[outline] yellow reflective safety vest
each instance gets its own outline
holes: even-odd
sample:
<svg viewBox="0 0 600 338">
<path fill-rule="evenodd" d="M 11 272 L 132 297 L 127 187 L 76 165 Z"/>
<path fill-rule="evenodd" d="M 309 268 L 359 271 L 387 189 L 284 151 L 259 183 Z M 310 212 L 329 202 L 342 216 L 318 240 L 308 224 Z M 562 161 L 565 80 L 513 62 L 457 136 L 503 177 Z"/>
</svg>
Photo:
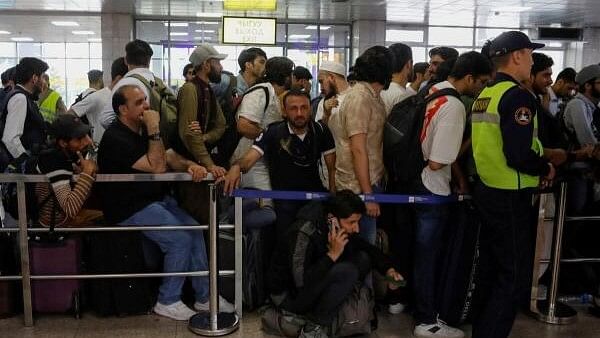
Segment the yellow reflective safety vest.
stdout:
<svg viewBox="0 0 600 338">
<path fill-rule="evenodd" d="M 507 91 L 517 85 L 514 81 L 501 81 L 490 87 L 484 88 L 473 105 L 472 110 L 472 149 L 478 175 L 485 185 L 494 188 L 512 190 L 537 187 L 539 183 L 539 176 L 532 176 L 518 171 L 508 166 L 503 150 L 503 140 L 500 125 L 500 115 L 498 111 L 498 107 L 501 99 Z M 536 113 L 534 117 L 534 132 L 532 142 L 530 146 L 533 151 L 541 157 L 543 153 L 543 148 L 537 134 L 538 122 Z"/>
<path fill-rule="evenodd" d="M 45 120 L 50 122 L 54 120 L 56 116 L 57 110 L 56 106 L 60 98 L 60 94 L 54 90 L 50 90 L 49 94 L 44 101 L 39 104 L 40 113 L 42 114 Z"/>
</svg>

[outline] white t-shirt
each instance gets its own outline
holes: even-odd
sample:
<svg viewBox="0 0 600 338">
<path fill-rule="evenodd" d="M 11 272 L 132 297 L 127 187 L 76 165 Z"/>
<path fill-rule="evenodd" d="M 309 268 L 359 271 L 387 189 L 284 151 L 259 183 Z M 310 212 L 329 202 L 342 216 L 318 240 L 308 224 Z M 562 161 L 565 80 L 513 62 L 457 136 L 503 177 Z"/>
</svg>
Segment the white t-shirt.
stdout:
<svg viewBox="0 0 600 338">
<path fill-rule="evenodd" d="M 107 86 L 102 89 L 92 93 L 84 97 L 84 99 L 72 106 L 71 109 L 80 117 L 87 116 L 90 125 L 93 129 L 92 135 L 94 143 L 99 143 L 105 130 L 100 122 L 99 118 L 104 109 L 109 102 L 112 106 L 112 92 Z"/>
<path fill-rule="evenodd" d="M 144 93 L 146 97 L 146 101 L 150 104 L 150 99 L 148 90 L 144 84 L 139 80 L 133 77 L 130 77 L 130 75 L 136 74 L 140 75 L 148 81 L 154 81 L 154 74 L 147 68 L 136 68 L 125 74 L 125 75 L 113 88 L 111 93 L 110 100 L 106 104 L 103 110 L 98 119 L 102 126 L 106 129 L 112 123 L 115 118 L 116 114 L 113 109 L 112 104 L 112 95 L 121 87 L 125 85 L 134 85 L 139 87 Z"/>
<path fill-rule="evenodd" d="M 270 83 L 260 83 L 248 89 L 249 91 L 258 86 L 267 88 L 269 95 L 268 105 L 265 111 L 266 98 L 264 89 L 256 89 L 248 94 L 244 95 L 239 107 L 236 118 L 244 117 L 246 119 L 257 124 L 262 130 L 266 129 L 269 124 L 282 120 L 281 105 L 274 88 Z M 268 170 L 262 157 L 247 173 L 242 176 L 242 187 L 248 188 L 248 187 L 265 190 L 271 190 Z M 253 144 L 255 140 L 244 137 L 242 137 L 231 159 L 232 162 L 243 157 Z"/>
<path fill-rule="evenodd" d="M 431 160 L 438 163 L 445 164 L 443 168 L 433 171 L 427 165 L 423 170 L 421 176 L 424 185 L 428 190 L 434 194 L 448 196 L 451 192 L 450 185 L 451 175 L 451 164 L 455 161 L 461 146 L 466 116 L 465 108 L 462 102 L 458 98 L 451 96 L 442 96 L 431 102 L 427 106 L 423 132 L 421 136 L 422 145 L 422 149 L 425 160 Z M 437 90 L 447 88 L 454 88 L 447 80 L 435 85 L 430 89 L 430 93 Z"/>
<path fill-rule="evenodd" d="M 395 105 L 403 100 L 408 97 L 417 94 L 412 87 L 404 87 L 395 82 L 391 82 L 389 88 L 385 90 L 381 91 L 380 95 L 384 104 L 386 112 L 386 116 L 389 115 L 392 109 Z"/>
</svg>

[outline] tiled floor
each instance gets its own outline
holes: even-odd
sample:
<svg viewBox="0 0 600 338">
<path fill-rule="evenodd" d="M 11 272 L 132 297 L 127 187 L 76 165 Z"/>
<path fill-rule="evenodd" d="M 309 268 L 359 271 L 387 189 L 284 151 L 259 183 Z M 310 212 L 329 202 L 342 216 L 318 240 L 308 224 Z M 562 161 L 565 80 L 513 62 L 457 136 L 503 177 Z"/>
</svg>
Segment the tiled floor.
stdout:
<svg viewBox="0 0 600 338">
<path fill-rule="evenodd" d="M 0 337 L 4 338 L 21 337 L 67 338 L 76 337 L 109 337 L 113 338 L 126 337 L 198 337 L 187 329 L 187 323 L 174 321 L 153 315 L 118 318 L 99 318 L 92 314 L 85 314 L 80 321 L 67 316 L 57 316 L 45 315 L 36 317 L 35 326 L 31 328 L 23 328 L 22 317 L 16 317 L 0 320 Z M 579 321 L 573 325 L 557 326 L 544 324 L 524 315 L 519 315 L 510 338 L 524 337 L 547 338 L 595 338 L 600 337 L 600 319 L 587 315 L 585 308 L 579 308 Z M 412 337 L 412 319 L 406 314 L 396 315 L 380 314 L 380 329 L 371 337 L 388 337 L 393 338 Z M 260 320 L 254 312 L 245 315 L 240 330 L 229 336 L 246 338 L 261 337 L 274 337 L 264 334 L 260 329 Z M 463 328 L 468 333 L 471 329 L 467 326 Z"/>
</svg>

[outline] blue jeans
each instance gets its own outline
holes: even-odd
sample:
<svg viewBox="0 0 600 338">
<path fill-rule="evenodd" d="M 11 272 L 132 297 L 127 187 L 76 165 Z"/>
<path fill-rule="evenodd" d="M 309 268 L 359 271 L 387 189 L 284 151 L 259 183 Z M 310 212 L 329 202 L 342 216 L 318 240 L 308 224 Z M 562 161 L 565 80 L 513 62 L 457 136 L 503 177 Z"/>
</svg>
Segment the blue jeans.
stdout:
<svg viewBox="0 0 600 338">
<path fill-rule="evenodd" d="M 414 205 L 403 205 L 397 207 L 396 218 L 399 236 L 407 236 L 412 235 L 412 262 L 409 263 L 404 259 L 399 259 L 408 263 L 402 269 L 410 268 L 409 280 L 412 279 L 411 283 L 414 292 L 415 312 L 415 321 L 419 324 L 432 324 L 437 322 L 437 282 L 440 277 L 439 255 L 442 249 L 444 232 L 448 215 L 448 204 L 416 204 Z M 426 195 L 433 195 L 420 183 L 411 190 L 411 194 Z"/>
<path fill-rule="evenodd" d="M 164 272 L 175 272 L 204 271 L 208 270 L 208 263 L 202 231 L 192 230 L 175 230 L 171 231 L 143 231 L 142 234 L 158 245 L 164 254 Z M 169 225 L 198 225 L 196 221 L 177 206 L 177 202 L 172 197 L 166 197 L 163 201 L 151 203 L 118 225 L 152 226 Z M 159 289 L 158 302 L 165 305 L 170 305 L 180 300 L 185 277 L 164 277 Z M 195 291 L 196 301 L 205 303 L 208 299 L 209 285 L 209 277 L 191 277 L 192 285 Z"/>
<path fill-rule="evenodd" d="M 368 216 L 365 212 L 360 219 L 359 224 L 359 233 L 361 237 L 369 243 L 374 245 L 376 240 L 376 235 L 377 231 L 376 222 L 377 219 L 374 217 Z M 373 185 L 372 187 L 373 193 L 380 193 L 384 190 L 378 185 Z"/>
</svg>

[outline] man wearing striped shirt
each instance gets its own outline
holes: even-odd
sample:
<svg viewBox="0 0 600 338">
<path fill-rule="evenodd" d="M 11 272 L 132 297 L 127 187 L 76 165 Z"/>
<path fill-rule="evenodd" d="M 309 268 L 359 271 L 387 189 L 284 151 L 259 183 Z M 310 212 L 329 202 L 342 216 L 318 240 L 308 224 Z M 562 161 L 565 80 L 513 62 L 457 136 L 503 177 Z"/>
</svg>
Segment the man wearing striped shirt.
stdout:
<svg viewBox="0 0 600 338">
<path fill-rule="evenodd" d="M 40 208 L 39 221 L 44 226 L 85 226 L 93 224 L 93 220 L 102 216 L 101 211 L 82 209 L 90 194 L 95 178 L 97 168 L 96 161 L 89 159 L 84 159 L 84 155 L 93 143 L 89 135 L 90 128 L 77 117 L 70 115 L 61 115 L 52 123 L 50 132 L 55 138 L 55 146 L 39 155 L 38 162 L 38 171 L 47 176 L 49 183 L 39 183 L 36 187 L 36 194 Z M 75 173 L 79 174 L 77 180 L 72 180 Z"/>
</svg>

